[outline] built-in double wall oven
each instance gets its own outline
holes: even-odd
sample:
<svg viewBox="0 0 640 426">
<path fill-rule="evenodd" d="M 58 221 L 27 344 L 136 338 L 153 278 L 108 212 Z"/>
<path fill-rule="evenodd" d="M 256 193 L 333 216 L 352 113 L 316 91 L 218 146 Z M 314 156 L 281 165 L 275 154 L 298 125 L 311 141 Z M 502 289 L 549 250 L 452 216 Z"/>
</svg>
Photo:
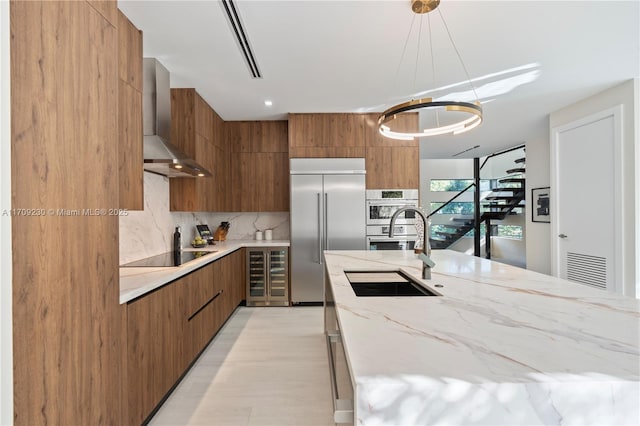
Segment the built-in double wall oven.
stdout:
<svg viewBox="0 0 640 426">
<path fill-rule="evenodd" d="M 394 238 L 388 237 L 391 217 L 399 209 L 407 206 L 418 207 L 419 203 L 418 189 L 366 190 L 367 246 L 368 250 L 413 250 L 417 237 L 415 223 L 415 212 L 404 212 L 397 219 L 394 226 Z"/>
</svg>

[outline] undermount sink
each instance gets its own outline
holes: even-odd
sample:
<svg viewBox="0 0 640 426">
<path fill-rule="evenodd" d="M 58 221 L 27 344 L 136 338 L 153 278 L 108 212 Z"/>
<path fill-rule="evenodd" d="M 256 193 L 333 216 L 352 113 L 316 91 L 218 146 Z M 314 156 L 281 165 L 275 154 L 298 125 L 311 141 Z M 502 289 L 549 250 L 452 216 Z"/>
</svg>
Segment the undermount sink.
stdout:
<svg viewBox="0 0 640 426">
<path fill-rule="evenodd" d="M 442 296 L 430 289 L 422 285 L 402 271 L 345 271 L 345 275 L 349 281 L 356 296 L 361 297 L 419 296 Z"/>
</svg>

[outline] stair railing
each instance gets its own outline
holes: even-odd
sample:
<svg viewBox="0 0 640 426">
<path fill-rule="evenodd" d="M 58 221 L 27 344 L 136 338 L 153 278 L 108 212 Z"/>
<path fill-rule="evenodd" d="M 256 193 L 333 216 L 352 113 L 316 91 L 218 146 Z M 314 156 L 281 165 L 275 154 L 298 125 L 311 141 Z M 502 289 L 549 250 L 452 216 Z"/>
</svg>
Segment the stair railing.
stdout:
<svg viewBox="0 0 640 426">
<path fill-rule="evenodd" d="M 474 186 L 476 189 L 474 196 L 474 255 L 480 257 L 481 237 L 481 223 L 480 186 L 480 171 L 485 165 L 489 159 L 498 156 L 514 151 L 525 148 L 525 143 L 505 150 L 488 155 L 480 166 L 480 158 L 474 158 L 474 182 L 470 184 L 432 212 L 426 216 L 428 219 L 452 203 L 466 192 Z M 489 224 L 487 224 L 487 232 L 484 240 L 490 239 Z"/>
<path fill-rule="evenodd" d="M 488 155 L 484 160 L 480 166 L 479 163 L 480 158 L 474 158 L 474 182 L 480 182 L 480 172 L 482 169 L 491 158 L 499 156 L 518 150 L 527 148 L 525 143 L 517 146 L 501 151 Z M 474 255 L 480 258 L 480 224 L 482 220 L 480 213 L 481 207 L 480 198 L 477 194 L 474 198 L 475 225 L 474 244 Z M 485 231 L 486 229 L 485 242 L 486 258 L 491 259 L 491 222 L 489 219 L 485 219 Z"/>
<path fill-rule="evenodd" d="M 476 186 L 474 182 L 469 185 L 449 200 L 435 210 L 426 216 L 429 218 L 435 214 L 436 214 L 445 207 L 453 202 L 464 193 L 472 187 Z"/>
<path fill-rule="evenodd" d="M 527 144 L 523 144 L 518 146 L 514 147 L 498 152 L 488 155 L 484 160 L 480 168 L 481 169 L 483 168 L 490 158 L 502 155 L 516 150 L 525 148 Z"/>
</svg>

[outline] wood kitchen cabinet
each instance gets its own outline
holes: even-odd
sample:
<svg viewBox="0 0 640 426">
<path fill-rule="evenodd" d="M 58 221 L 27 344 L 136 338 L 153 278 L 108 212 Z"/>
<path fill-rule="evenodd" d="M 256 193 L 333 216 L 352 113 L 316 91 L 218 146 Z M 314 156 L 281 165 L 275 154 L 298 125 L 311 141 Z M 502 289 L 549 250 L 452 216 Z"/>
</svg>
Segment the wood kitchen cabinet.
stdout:
<svg viewBox="0 0 640 426">
<path fill-rule="evenodd" d="M 183 352 L 185 333 L 185 323 L 184 319 L 186 315 L 184 290 L 188 278 L 165 286 L 132 302 L 127 305 L 127 361 L 129 416 L 129 424 L 138 425 L 142 423 L 178 379 L 184 370 L 186 357 Z"/>
<path fill-rule="evenodd" d="M 363 114 L 365 130 L 365 137 L 366 147 L 419 147 L 418 140 L 398 140 L 385 137 L 380 134 L 378 128 L 378 123 L 379 113 Z M 419 125 L 419 118 L 418 113 L 403 113 L 396 118 L 393 123 L 393 128 L 398 131 L 409 132 L 417 132 Z"/>
<path fill-rule="evenodd" d="M 364 118 L 363 114 L 345 113 L 327 113 L 317 114 L 289 114 L 289 158 L 352 158 L 350 157 L 361 158 L 365 156 L 365 131 Z"/>
<path fill-rule="evenodd" d="M 419 147 L 368 147 L 366 153 L 366 189 L 415 189 L 419 188 Z"/>
<path fill-rule="evenodd" d="M 130 302 L 126 305 L 127 321 L 127 349 L 126 354 L 128 385 L 126 396 L 129 424 L 142 424 L 200 354 L 243 299 L 244 273 L 244 251 L 241 249 L 214 261 L 152 292 Z"/>
<path fill-rule="evenodd" d="M 216 273 L 216 266 L 220 261 L 220 259 L 193 272 L 181 280 L 182 291 L 186 293 L 187 305 L 185 324 L 185 354 L 186 358 L 184 368 L 188 367 L 193 360 L 198 356 L 218 330 L 222 323 L 227 318 L 222 316 L 224 309 L 220 291 L 216 290 L 216 282 L 219 278 Z"/>
<path fill-rule="evenodd" d="M 419 188 L 419 143 L 416 139 L 410 141 L 390 139 L 379 134 L 377 121 L 380 114 L 364 114 L 366 149 L 366 189 L 408 189 Z M 394 130 L 416 132 L 418 129 L 418 113 L 413 114 L 404 114 L 399 116 L 394 124 Z"/>
<path fill-rule="evenodd" d="M 286 121 L 248 121 L 244 122 L 226 122 L 226 139 L 229 144 L 232 167 L 230 173 L 230 187 L 235 188 L 230 195 L 231 210 L 240 212 L 269 211 L 289 211 L 289 163 Z"/>
<path fill-rule="evenodd" d="M 127 382 L 122 359 L 126 346 L 125 312 L 119 302 L 118 247 L 118 218 L 114 216 L 69 216 L 49 213 L 36 216 L 15 214 L 11 219 L 11 282 L 1 283 L 12 288 L 12 323 L 2 327 L 12 327 L 13 368 L 9 394 L 2 393 L 2 409 L 12 410 L 14 425 L 117 425 L 125 423 L 122 394 Z M 118 34 L 114 17 L 115 3 L 63 1 L 12 1 L 6 6 L 10 17 L 10 36 L 5 39 L 10 57 L 10 124 L 3 121 L 4 131 L 11 132 L 11 208 L 18 209 L 57 210 L 110 209 L 118 206 Z M 8 379 L 3 365 L 3 382 Z M 3 357 L 11 348 L 3 347 Z"/>
<path fill-rule="evenodd" d="M 361 114 L 344 113 L 340 114 L 289 114 L 289 158 L 307 158 L 364 157 L 366 161 L 366 189 L 394 189 L 419 187 L 419 148 L 418 141 L 403 141 L 386 138 L 379 134 L 377 121 L 380 113 Z M 418 131 L 418 113 L 414 114 L 404 114 L 396 119 L 395 128 L 402 131 Z"/>
<path fill-rule="evenodd" d="M 136 210 L 144 210 L 144 202 L 143 137 L 142 94 L 142 34 L 121 11 L 117 10 L 118 34 L 118 73 L 119 77 L 118 92 L 118 153 L 119 207 L 123 209 Z"/>
<path fill-rule="evenodd" d="M 87 0 L 87 2 L 101 14 L 104 19 L 114 26 L 117 26 L 117 19 L 118 21 L 117 12 L 117 0 Z"/>
<path fill-rule="evenodd" d="M 118 22 L 118 74 L 120 79 L 131 86 L 134 89 L 142 93 L 143 89 L 142 73 L 143 51 L 142 43 L 143 39 L 142 32 L 119 10 L 117 10 Z"/>
<path fill-rule="evenodd" d="M 194 89 L 171 89 L 171 142 L 177 146 L 212 173 L 214 177 L 204 178 L 184 178 L 170 179 L 170 211 L 228 211 L 228 156 L 224 130 L 224 122 Z"/>
<path fill-rule="evenodd" d="M 244 249 L 238 250 L 218 260 L 213 264 L 214 268 L 215 282 L 215 292 L 221 295 L 221 310 L 217 313 L 222 316 L 219 319 L 219 327 L 223 324 L 244 298 L 242 290 L 244 281 Z"/>
</svg>

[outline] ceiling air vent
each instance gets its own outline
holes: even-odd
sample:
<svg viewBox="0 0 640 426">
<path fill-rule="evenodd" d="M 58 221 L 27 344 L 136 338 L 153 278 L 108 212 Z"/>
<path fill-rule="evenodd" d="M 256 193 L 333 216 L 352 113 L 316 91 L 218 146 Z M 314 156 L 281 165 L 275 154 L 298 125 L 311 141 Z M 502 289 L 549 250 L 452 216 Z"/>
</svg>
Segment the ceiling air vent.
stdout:
<svg viewBox="0 0 640 426">
<path fill-rule="evenodd" d="M 567 279 L 576 282 L 603 289 L 607 289 L 606 282 L 607 272 L 606 267 L 607 259 L 602 257 L 586 255 L 577 253 L 567 252 Z"/>
<path fill-rule="evenodd" d="M 252 49 L 247 36 L 247 33 L 243 25 L 233 0 L 222 0 L 221 4 L 238 45 L 253 78 L 262 78 L 262 76 L 259 69 Z"/>
</svg>

